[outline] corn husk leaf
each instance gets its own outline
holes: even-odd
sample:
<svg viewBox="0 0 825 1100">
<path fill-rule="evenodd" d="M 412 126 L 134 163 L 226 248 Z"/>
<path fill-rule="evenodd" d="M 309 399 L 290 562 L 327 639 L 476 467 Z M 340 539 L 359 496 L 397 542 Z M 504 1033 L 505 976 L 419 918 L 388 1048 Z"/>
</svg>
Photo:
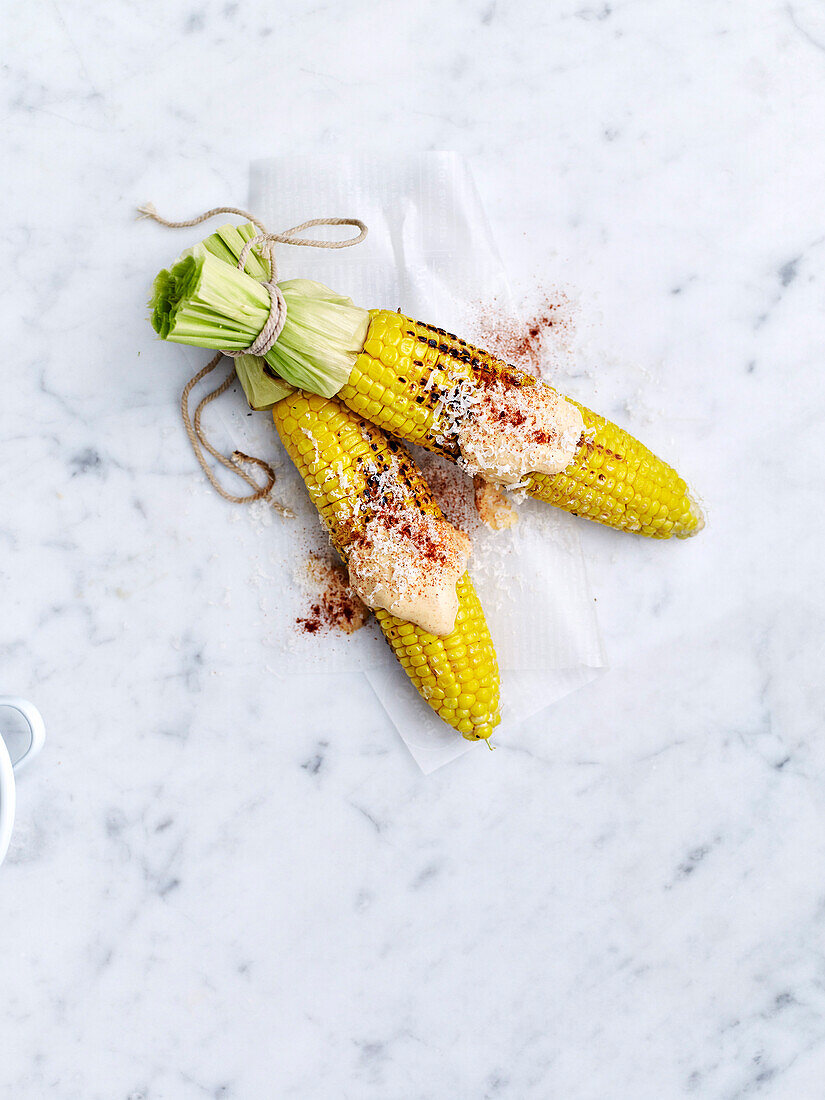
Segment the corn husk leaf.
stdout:
<svg viewBox="0 0 825 1100">
<path fill-rule="evenodd" d="M 273 377 L 267 370 L 267 365 L 261 357 L 242 354 L 234 359 L 237 375 L 251 408 L 257 411 L 271 410 L 275 404 L 294 391 L 295 387 L 281 379 Z"/>
<path fill-rule="evenodd" d="M 183 255 L 171 269 L 162 271 L 156 276 L 151 303 L 153 328 L 163 339 L 208 348 L 239 350 L 250 345 L 264 326 L 270 310 L 269 292 L 259 280 L 268 278 L 268 267 L 257 246 L 251 250 L 244 273 L 235 266 L 245 243 L 258 232 L 250 223 L 240 227 L 227 225 Z M 294 279 L 278 283 L 288 308 L 285 326 L 265 358 L 268 370 L 245 361 L 238 373 L 253 408 L 267 408 L 285 395 L 280 386 L 269 386 L 269 370 L 290 385 L 331 398 L 345 384 L 366 337 L 370 315 L 347 298 L 312 280 Z"/>
</svg>

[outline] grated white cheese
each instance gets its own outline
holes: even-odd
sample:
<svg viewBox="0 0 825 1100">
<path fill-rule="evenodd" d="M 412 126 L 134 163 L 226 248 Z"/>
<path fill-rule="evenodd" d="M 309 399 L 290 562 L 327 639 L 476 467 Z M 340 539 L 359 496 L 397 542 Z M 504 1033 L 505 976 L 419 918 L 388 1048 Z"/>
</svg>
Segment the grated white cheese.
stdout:
<svg viewBox="0 0 825 1100">
<path fill-rule="evenodd" d="M 471 413 L 458 424 L 458 440 L 464 468 L 472 475 L 480 475 L 489 481 L 515 488 L 525 485 L 525 476 L 534 473 L 556 474 L 562 471 L 570 464 L 580 443 L 584 426 L 581 414 L 577 407 L 543 383 L 527 386 L 508 386 L 499 381 L 478 391 Z"/>
<path fill-rule="evenodd" d="M 350 583 L 363 602 L 372 609 L 382 608 L 404 620 L 415 623 L 430 633 L 441 636 L 453 631 L 458 610 L 457 582 L 466 570 L 471 548 L 470 538 L 443 518 L 422 513 L 416 508 L 378 511 L 367 523 L 363 534 L 347 548 Z"/>
</svg>

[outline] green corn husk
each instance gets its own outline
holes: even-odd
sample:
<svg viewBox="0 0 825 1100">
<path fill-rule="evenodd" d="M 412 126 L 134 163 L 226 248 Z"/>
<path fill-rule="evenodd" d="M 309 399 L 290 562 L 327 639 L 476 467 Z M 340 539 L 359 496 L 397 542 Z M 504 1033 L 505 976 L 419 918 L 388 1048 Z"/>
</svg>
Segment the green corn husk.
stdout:
<svg viewBox="0 0 825 1100">
<path fill-rule="evenodd" d="M 257 249 L 251 250 L 244 273 L 235 266 L 243 246 L 257 231 L 249 224 L 239 227 L 227 225 L 183 255 L 171 269 L 161 271 L 155 280 L 151 302 L 153 327 L 162 339 L 214 349 L 239 350 L 250 345 L 266 323 L 270 306 L 269 292 L 260 282 L 268 277 L 268 268 Z M 235 362 L 246 393 L 255 408 L 267 408 L 287 394 L 286 386 L 309 389 L 326 397 L 334 396 L 348 379 L 356 358 L 362 349 L 369 322 L 369 313 L 321 284 L 309 280 L 295 279 L 278 283 L 288 308 L 285 326 L 271 350 L 262 358 L 269 368 L 265 371 L 252 356 L 242 356 Z M 271 370 L 278 378 L 268 377 Z"/>
<path fill-rule="evenodd" d="M 250 407 L 256 411 L 270 410 L 281 400 L 294 392 L 295 387 L 284 381 L 268 373 L 269 368 L 262 358 L 249 355 L 242 355 L 234 358 L 236 372 Z"/>
<path fill-rule="evenodd" d="M 244 245 L 259 233 L 251 221 L 240 225 L 226 224 L 201 242 L 198 247 L 204 248 L 219 259 L 236 268 Z M 248 253 L 244 269 L 247 274 L 259 282 L 268 280 L 270 276 L 270 268 L 262 253 L 259 246 L 253 246 Z M 183 253 L 183 257 L 195 250 L 190 249 Z"/>
</svg>

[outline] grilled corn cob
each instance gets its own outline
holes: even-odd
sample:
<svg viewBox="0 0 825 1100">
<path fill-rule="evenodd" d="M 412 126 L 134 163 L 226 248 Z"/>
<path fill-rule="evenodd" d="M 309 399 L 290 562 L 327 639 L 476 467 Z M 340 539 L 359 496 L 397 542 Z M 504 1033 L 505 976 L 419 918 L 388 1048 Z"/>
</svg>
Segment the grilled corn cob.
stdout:
<svg viewBox="0 0 825 1100">
<path fill-rule="evenodd" d="M 536 378 L 446 332 L 387 310 L 364 311 L 320 285 L 294 279 L 280 285 L 289 306 L 284 332 L 265 357 L 259 376 L 266 390 L 267 370 L 300 388 L 332 396 L 391 434 L 457 460 L 462 458 L 455 429 L 463 417 L 472 421 L 472 402 L 485 386 L 530 387 L 538 384 Z M 704 527 L 703 514 L 679 474 L 626 432 L 573 401 L 581 414 L 584 427 L 572 458 L 560 473 L 528 473 L 519 485 L 534 497 L 615 528 L 659 538 L 688 538 Z M 266 259 L 253 248 L 243 274 L 231 267 L 255 232 L 253 225 L 225 226 L 155 280 L 152 324 L 163 338 L 204 346 L 242 348 L 249 345 L 262 329 L 268 313 L 268 295 L 256 280 L 268 277 Z"/>
<path fill-rule="evenodd" d="M 363 528 L 372 506 L 380 503 L 390 481 L 395 500 L 439 518 L 442 514 L 422 476 L 404 448 L 334 400 L 297 391 L 273 406 L 273 417 L 280 438 L 299 471 L 341 557 L 346 563 L 348 546 Z M 382 631 L 417 690 L 442 719 L 468 739 L 488 738 L 499 721 L 499 674 L 495 652 L 482 609 L 467 572 L 456 585 L 460 604 L 453 632 L 441 638 L 380 608 L 375 613 Z"/>
<path fill-rule="evenodd" d="M 348 380 L 337 396 L 344 404 L 391 434 L 456 460 L 461 455 L 455 437 L 445 432 L 452 402 L 460 401 L 477 385 L 494 379 L 508 386 L 533 386 L 536 378 L 441 330 L 387 310 L 371 310 L 368 336 Z M 572 463 L 561 474 L 528 474 L 523 486 L 530 495 L 612 527 L 660 538 L 693 536 L 705 525 L 701 512 L 677 473 L 627 432 L 575 402 L 586 425 Z"/>
</svg>

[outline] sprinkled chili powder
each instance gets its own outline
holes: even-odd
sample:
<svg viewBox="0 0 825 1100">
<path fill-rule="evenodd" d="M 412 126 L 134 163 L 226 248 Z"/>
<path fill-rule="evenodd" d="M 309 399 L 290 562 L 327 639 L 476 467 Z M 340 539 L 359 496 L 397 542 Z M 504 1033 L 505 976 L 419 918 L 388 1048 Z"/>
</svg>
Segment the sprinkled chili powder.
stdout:
<svg viewBox="0 0 825 1100">
<path fill-rule="evenodd" d="M 345 569 L 341 565 L 311 555 L 307 564 L 307 572 L 311 580 L 321 587 L 321 594 L 314 599 L 309 608 L 307 615 L 296 619 L 296 624 L 302 632 L 310 634 L 325 633 L 336 629 L 348 634 L 352 633 L 364 626 L 368 620 L 370 612 L 349 585 Z"/>
<path fill-rule="evenodd" d="M 562 290 L 541 291 L 538 303 L 531 311 L 527 320 L 520 320 L 511 313 L 510 308 L 494 299 L 490 302 L 478 304 L 472 341 L 504 361 L 538 376 L 542 376 L 542 367 L 553 357 L 554 345 L 559 339 L 566 340 L 572 335 L 571 301 Z"/>
</svg>

